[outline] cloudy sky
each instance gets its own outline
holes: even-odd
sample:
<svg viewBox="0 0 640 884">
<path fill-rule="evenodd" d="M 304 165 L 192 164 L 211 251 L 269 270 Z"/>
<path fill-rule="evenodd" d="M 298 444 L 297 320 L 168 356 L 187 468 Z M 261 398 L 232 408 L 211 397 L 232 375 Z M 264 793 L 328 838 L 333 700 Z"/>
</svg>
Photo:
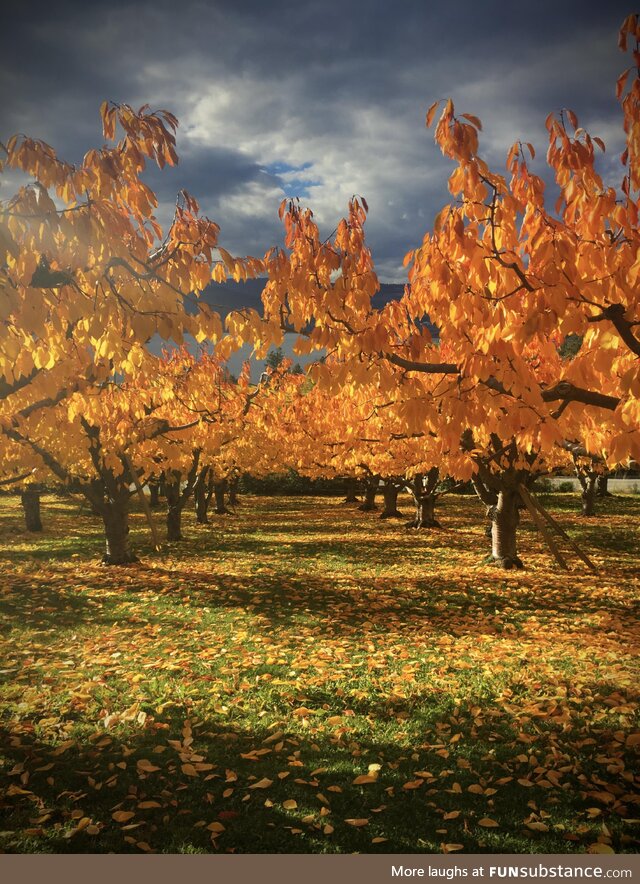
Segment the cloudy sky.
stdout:
<svg viewBox="0 0 640 884">
<path fill-rule="evenodd" d="M 617 48 L 617 30 L 631 8 L 618 0 L 596 3 L 585 0 L 539 0 L 529 5 L 493 0 L 385 0 L 349 0 L 293 3 L 286 0 L 106 0 L 95 2 L 21 0 L 4 12 L 0 38 L 0 139 L 19 131 L 50 142 L 66 160 L 78 161 L 89 147 L 102 144 L 98 108 L 103 98 L 172 110 L 179 117 L 179 167 L 149 176 L 161 199 L 160 216 L 167 218 L 179 189 L 186 188 L 200 200 L 202 210 L 222 226 L 221 243 L 238 254 L 261 254 L 282 239 L 276 208 L 284 196 L 297 195 L 312 208 L 325 234 L 331 233 L 353 193 L 364 195 L 369 203 L 368 237 L 382 281 L 401 282 L 403 254 L 418 244 L 447 198 L 446 178 L 450 168 L 424 127 L 425 110 L 434 99 L 452 97 L 457 111 L 477 114 L 484 123 L 480 150 L 496 170 L 503 170 L 506 150 L 516 138 L 533 142 L 543 157 L 546 150 L 544 120 L 548 112 L 569 106 L 589 131 L 604 138 L 608 150 L 602 171 L 614 181 L 619 177 L 617 159 L 622 141 L 614 90 L 616 77 L 630 63 Z M 0 183 L 0 198 L 8 197 L 11 181 Z"/>
</svg>

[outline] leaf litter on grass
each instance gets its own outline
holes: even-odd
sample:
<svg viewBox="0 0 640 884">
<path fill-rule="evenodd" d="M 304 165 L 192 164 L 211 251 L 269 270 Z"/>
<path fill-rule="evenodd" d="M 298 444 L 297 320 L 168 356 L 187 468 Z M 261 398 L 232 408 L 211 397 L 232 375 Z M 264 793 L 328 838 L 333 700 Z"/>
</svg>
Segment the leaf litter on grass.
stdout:
<svg viewBox="0 0 640 884">
<path fill-rule="evenodd" d="M 267 499 L 245 500 L 241 520 L 213 529 L 190 525 L 187 543 L 129 569 L 103 569 L 92 560 L 101 535 L 59 503 L 51 508 L 51 536 L 76 536 L 80 550 L 74 559 L 53 550 L 49 558 L 37 555 L 39 540 L 21 539 L 19 557 L 0 535 L 6 580 L 0 598 L 7 629 L 2 640 L 2 849 L 18 851 L 83 851 L 424 852 L 637 850 L 633 820 L 637 818 L 637 678 L 633 661 L 638 638 L 633 543 L 637 542 L 637 504 L 620 501 L 607 523 L 629 535 L 629 552 L 591 551 L 606 575 L 598 580 L 579 568 L 562 575 L 548 563 L 536 534 L 523 531 L 529 570 L 506 574 L 480 564 L 485 542 L 475 500 L 447 498 L 442 508 L 446 532 L 405 532 L 343 508 L 335 501 L 282 500 L 273 515 Z M 15 505 L 3 498 L 0 528 L 19 518 Z M 576 533 L 587 530 L 564 512 L 561 519 Z"/>
</svg>

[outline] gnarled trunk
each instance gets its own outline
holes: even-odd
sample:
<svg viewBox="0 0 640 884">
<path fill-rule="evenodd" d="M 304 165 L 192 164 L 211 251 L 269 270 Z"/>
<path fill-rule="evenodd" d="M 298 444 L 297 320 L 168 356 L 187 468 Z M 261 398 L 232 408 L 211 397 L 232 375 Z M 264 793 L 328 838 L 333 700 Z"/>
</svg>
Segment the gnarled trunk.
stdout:
<svg viewBox="0 0 640 884">
<path fill-rule="evenodd" d="M 345 496 L 344 503 L 354 503 L 359 502 L 359 498 L 357 496 L 357 480 L 351 477 L 346 479 L 345 480 Z"/>
<path fill-rule="evenodd" d="M 132 552 L 129 545 L 129 527 L 128 523 L 129 507 L 129 497 L 124 495 L 112 500 L 106 500 L 102 503 L 101 512 L 105 528 L 106 546 L 105 555 L 102 560 L 104 564 L 113 565 L 126 565 L 138 561 L 137 557 Z"/>
<path fill-rule="evenodd" d="M 228 483 L 226 479 L 214 482 L 215 513 L 219 515 L 231 513 L 227 507 L 225 501 L 225 496 L 228 487 Z"/>
<path fill-rule="evenodd" d="M 597 477 L 593 475 L 589 475 L 582 484 L 582 488 L 583 488 L 581 496 L 582 504 L 582 516 L 592 516 L 596 515 L 595 506 L 597 487 Z"/>
<path fill-rule="evenodd" d="M 422 529 L 441 528 L 440 524 L 435 517 L 435 506 L 437 498 L 436 490 L 439 479 L 439 471 L 438 467 L 432 467 L 427 474 L 416 474 L 413 478 L 410 489 L 415 503 L 415 518 L 406 524 L 406 527 Z"/>
<path fill-rule="evenodd" d="M 32 532 L 41 532 L 43 528 L 40 513 L 40 490 L 32 488 L 26 488 L 21 494 L 21 501 L 24 512 L 26 529 Z"/>
<path fill-rule="evenodd" d="M 196 517 L 197 524 L 208 524 L 208 508 L 211 497 L 211 493 L 208 488 L 207 480 L 209 472 L 209 468 L 205 467 L 200 473 L 194 487 L 194 494 Z"/>
<path fill-rule="evenodd" d="M 392 484 L 384 484 L 383 489 L 384 508 L 380 517 L 381 519 L 396 518 L 403 518 L 402 514 L 397 507 L 397 500 L 399 492 L 398 487 Z"/>
<path fill-rule="evenodd" d="M 435 507 L 437 496 L 433 493 L 422 493 L 418 495 L 414 495 L 415 509 L 416 507 L 415 518 L 411 521 L 406 523 L 406 527 L 422 529 L 439 528 L 442 526 L 435 517 Z"/>
<path fill-rule="evenodd" d="M 365 481 L 364 502 L 357 508 L 361 511 L 374 511 L 378 509 L 375 499 L 378 491 L 379 480 L 377 476 L 375 479 L 369 479 Z"/>
<path fill-rule="evenodd" d="M 492 558 L 505 569 L 522 568 L 523 564 L 517 554 L 517 544 L 516 539 L 519 520 L 519 509 L 520 497 L 516 490 L 509 488 L 503 488 L 498 492 L 497 503 L 491 507 L 490 514 L 492 522 L 491 530 L 492 546 Z"/>
<path fill-rule="evenodd" d="M 160 503 L 160 483 L 154 480 L 150 480 L 148 484 L 149 489 L 150 493 L 150 499 L 149 503 L 150 507 L 154 509 L 159 507 Z"/>
<path fill-rule="evenodd" d="M 183 539 L 181 532 L 181 523 L 182 505 L 180 485 L 180 478 L 168 479 L 165 484 L 165 494 L 168 506 L 167 515 L 167 539 L 170 541 L 179 541 Z"/>
</svg>

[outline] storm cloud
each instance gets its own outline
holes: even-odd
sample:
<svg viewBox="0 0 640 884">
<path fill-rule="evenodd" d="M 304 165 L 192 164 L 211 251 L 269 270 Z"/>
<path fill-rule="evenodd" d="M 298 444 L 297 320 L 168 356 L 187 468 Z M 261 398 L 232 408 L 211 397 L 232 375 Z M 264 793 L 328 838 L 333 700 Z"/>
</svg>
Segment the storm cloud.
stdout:
<svg viewBox="0 0 640 884">
<path fill-rule="evenodd" d="M 506 150 L 515 139 L 531 141 L 544 157 L 546 113 L 570 106 L 589 131 L 604 138 L 608 149 L 602 170 L 615 181 L 622 132 L 614 95 L 616 77 L 629 63 L 616 46 L 617 29 L 629 10 L 625 3 L 539 2 L 530 6 L 493 2 L 381 2 L 377 0 L 307 4 L 284 2 L 179 2 L 43 3 L 26 1 L 4 14 L 0 63 L 1 139 L 17 131 L 44 139 L 72 162 L 101 141 L 98 107 L 103 98 L 170 109 L 180 118 L 178 168 L 148 174 L 160 198 L 160 220 L 168 220 L 177 192 L 184 187 L 199 199 L 203 211 L 222 225 L 221 243 L 238 254 L 260 254 L 282 239 L 276 208 L 284 196 L 297 195 L 313 209 L 324 233 L 331 233 L 353 193 L 365 196 L 370 206 L 367 234 L 382 280 L 402 281 L 402 256 L 420 242 L 447 197 L 446 178 L 451 169 L 424 128 L 425 109 L 434 99 L 452 97 L 458 111 L 476 114 L 484 121 L 480 150 L 494 168 L 503 169 Z M 0 189 L 0 197 L 8 197 L 10 181 Z"/>
</svg>

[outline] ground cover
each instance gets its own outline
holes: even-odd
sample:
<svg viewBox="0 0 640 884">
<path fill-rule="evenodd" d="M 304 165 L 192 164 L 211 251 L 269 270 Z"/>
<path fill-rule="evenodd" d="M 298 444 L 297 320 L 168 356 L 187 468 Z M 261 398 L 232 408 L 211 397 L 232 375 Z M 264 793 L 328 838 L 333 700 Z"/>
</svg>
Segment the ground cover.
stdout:
<svg viewBox="0 0 640 884">
<path fill-rule="evenodd" d="M 600 517 L 582 519 L 576 495 L 552 495 L 545 502 L 602 569 L 597 578 L 576 561 L 568 575 L 551 562 L 534 527 L 523 518 L 521 552 L 528 570 L 508 573 L 482 563 L 487 547 L 481 506 L 475 498 L 445 497 L 439 509 L 443 530 L 415 532 L 346 506 L 336 499 L 245 497 L 236 516 L 215 517 L 203 527 L 185 513 L 185 541 L 152 554 L 142 514 L 133 513 L 132 537 L 143 562 L 129 568 L 105 568 L 96 563 L 102 546 L 100 521 L 66 498 L 43 499 L 44 535 L 26 534 L 16 498 L 0 496 L 0 849 L 12 852 L 533 852 L 634 851 L 638 849 L 638 623 L 638 498 L 618 497 L 602 502 Z"/>
</svg>

